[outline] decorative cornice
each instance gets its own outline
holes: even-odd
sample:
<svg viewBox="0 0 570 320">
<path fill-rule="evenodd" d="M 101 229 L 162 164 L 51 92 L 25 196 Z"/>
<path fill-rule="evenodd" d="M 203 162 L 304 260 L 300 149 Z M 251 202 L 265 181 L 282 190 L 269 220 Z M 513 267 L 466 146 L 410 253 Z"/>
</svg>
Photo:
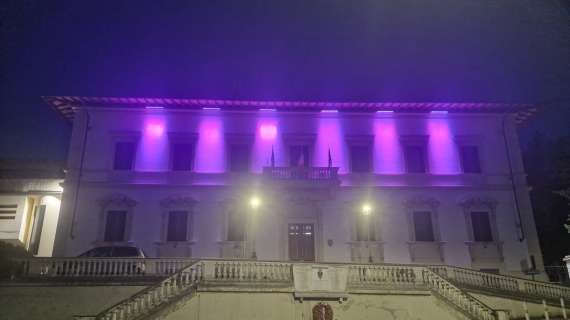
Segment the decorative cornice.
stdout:
<svg viewBox="0 0 570 320">
<path fill-rule="evenodd" d="M 404 205 L 408 208 L 414 208 L 423 206 L 427 206 L 435 210 L 438 206 L 439 208 L 440 203 L 437 199 L 430 197 L 415 197 L 404 201 Z"/>
<path fill-rule="evenodd" d="M 187 196 L 170 196 L 160 201 L 160 202 L 161 207 L 167 208 L 182 207 L 193 207 L 197 202 L 196 200 L 191 197 Z"/>
<path fill-rule="evenodd" d="M 99 199 L 98 202 L 101 207 L 107 207 L 111 205 L 115 206 L 126 207 L 132 207 L 136 206 L 138 202 L 135 200 L 125 195 L 121 194 L 113 194 Z"/>
<path fill-rule="evenodd" d="M 486 207 L 494 211 L 498 203 L 498 201 L 492 198 L 484 197 L 472 197 L 467 199 L 466 199 L 459 202 L 459 205 L 465 209 L 467 209 L 475 207 L 482 207 L 480 206 Z"/>
</svg>

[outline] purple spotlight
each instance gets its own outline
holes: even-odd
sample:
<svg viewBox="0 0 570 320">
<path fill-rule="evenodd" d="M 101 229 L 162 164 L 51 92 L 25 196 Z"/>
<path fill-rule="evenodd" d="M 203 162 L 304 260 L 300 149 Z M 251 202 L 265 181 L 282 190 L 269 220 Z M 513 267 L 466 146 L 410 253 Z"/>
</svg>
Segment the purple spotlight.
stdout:
<svg viewBox="0 0 570 320">
<path fill-rule="evenodd" d="M 145 106 L 145 109 L 153 110 L 157 110 L 164 109 L 164 107 L 162 106 Z"/>
<path fill-rule="evenodd" d="M 321 113 L 338 113 L 338 110 L 334 109 L 325 109 L 321 110 Z"/>
<path fill-rule="evenodd" d="M 448 114 L 448 111 L 444 110 L 433 110 L 429 113 L 436 115 L 443 115 Z"/>
<path fill-rule="evenodd" d="M 277 134 L 277 128 L 275 124 L 262 124 L 259 128 L 259 132 L 262 139 L 265 140 L 274 140 Z"/>
<path fill-rule="evenodd" d="M 378 114 L 392 114 L 395 112 L 392 110 L 379 110 L 375 112 Z"/>
<path fill-rule="evenodd" d="M 262 108 L 260 109 L 259 110 L 259 111 L 266 112 L 274 112 L 277 110 L 273 108 Z"/>
<path fill-rule="evenodd" d="M 205 111 L 219 111 L 222 110 L 218 107 L 203 107 L 202 109 Z"/>
<path fill-rule="evenodd" d="M 160 123 L 149 123 L 146 125 L 145 132 L 148 134 L 154 136 L 162 136 L 164 132 L 164 125 Z"/>
</svg>

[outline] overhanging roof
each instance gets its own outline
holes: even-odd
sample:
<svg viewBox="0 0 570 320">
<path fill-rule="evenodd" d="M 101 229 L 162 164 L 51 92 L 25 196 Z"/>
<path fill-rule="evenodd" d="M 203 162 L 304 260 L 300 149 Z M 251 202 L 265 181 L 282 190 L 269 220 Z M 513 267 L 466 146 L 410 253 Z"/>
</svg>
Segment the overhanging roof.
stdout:
<svg viewBox="0 0 570 320">
<path fill-rule="evenodd" d="M 529 104 L 490 103 L 444 103 L 420 102 L 416 103 L 404 102 L 351 102 L 283 101 L 235 100 L 196 99 L 158 98 L 126 97 L 92 97 L 70 96 L 44 96 L 43 99 L 67 119 L 72 121 L 76 109 L 83 107 L 139 108 L 154 107 L 162 107 L 166 109 L 197 110 L 207 107 L 216 107 L 222 110 L 247 111 L 269 108 L 281 111 L 295 111 L 316 112 L 326 109 L 333 109 L 342 112 L 353 112 L 370 113 L 378 111 L 387 110 L 398 112 L 416 112 L 445 111 L 461 113 L 515 113 L 518 122 L 522 122 L 536 111 L 536 106 Z"/>
</svg>

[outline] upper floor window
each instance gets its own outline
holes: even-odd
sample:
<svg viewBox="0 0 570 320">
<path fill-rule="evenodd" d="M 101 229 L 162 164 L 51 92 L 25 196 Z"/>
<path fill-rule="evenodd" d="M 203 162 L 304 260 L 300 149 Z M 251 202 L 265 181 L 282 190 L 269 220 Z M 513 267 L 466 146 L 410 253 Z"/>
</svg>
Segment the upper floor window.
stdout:
<svg viewBox="0 0 570 320">
<path fill-rule="evenodd" d="M 304 167 L 308 167 L 310 162 L 309 155 L 309 147 L 306 145 L 293 145 L 289 146 L 289 152 L 290 166 L 293 167 L 299 166 Z"/>
<path fill-rule="evenodd" d="M 406 171 L 409 173 L 423 173 L 427 172 L 425 146 L 421 145 L 404 145 L 404 155 L 406 167 Z"/>
<path fill-rule="evenodd" d="M 127 211 L 121 210 L 109 210 L 106 214 L 105 230 L 104 237 L 104 241 L 109 242 L 115 242 L 124 241 L 125 239 L 126 222 L 127 216 Z"/>
<path fill-rule="evenodd" d="M 356 217 L 356 241 L 375 241 L 376 237 L 375 226 L 372 215 L 368 215 L 358 214 Z"/>
<path fill-rule="evenodd" d="M 173 171 L 191 171 L 193 166 L 194 152 L 194 147 L 192 143 L 175 142 L 171 144 L 171 167 Z"/>
<path fill-rule="evenodd" d="M 478 148 L 475 146 L 465 145 L 459 146 L 461 165 L 464 173 L 480 173 L 481 171 Z"/>
<path fill-rule="evenodd" d="M 114 164 L 113 168 L 116 170 L 132 170 L 134 164 L 136 149 L 136 143 L 130 141 L 126 142 L 125 141 L 121 142 L 116 142 L 115 145 Z"/>
<path fill-rule="evenodd" d="M 470 213 L 471 217 L 471 223 L 473 230 L 473 240 L 476 242 L 493 242 L 493 235 L 491 225 L 490 216 L 488 212 L 480 211 L 474 211 Z"/>
<path fill-rule="evenodd" d="M 229 151 L 229 168 L 231 172 L 245 172 L 249 171 L 250 159 L 250 145 L 246 144 L 230 144 Z"/>
<path fill-rule="evenodd" d="M 168 214 L 168 220 L 167 235 L 166 240 L 178 242 L 183 241 L 187 241 L 188 235 L 189 215 L 188 211 L 176 210 L 178 211 L 170 211 Z"/>
<path fill-rule="evenodd" d="M 230 212 L 228 216 L 227 239 L 229 241 L 245 241 L 245 232 L 246 224 L 245 215 L 238 212 Z"/>
<path fill-rule="evenodd" d="M 431 242 L 435 241 L 434 231 L 432 219 L 432 215 L 430 211 L 415 211 L 412 216 L 413 218 L 413 225 L 414 229 L 415 241 L 426 241 Z"/>
<path fill-rule="evenodd" d="M 354 145 L 350 147 L 350 158 L 351 172 L 358 173 L 367 173 L 371 171 L 371 158 L 370 147 L 366 145 Z"/>
</svg>

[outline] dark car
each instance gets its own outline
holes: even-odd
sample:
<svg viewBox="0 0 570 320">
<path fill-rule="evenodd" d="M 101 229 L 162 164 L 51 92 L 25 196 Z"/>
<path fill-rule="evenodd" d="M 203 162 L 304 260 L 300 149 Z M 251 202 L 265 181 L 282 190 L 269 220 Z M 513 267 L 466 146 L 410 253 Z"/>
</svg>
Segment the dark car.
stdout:
<svg viewBox="0 0 570 320">
<path fill-rule="evenodd" d="M 69 260 L 60 265 L 57 273 L 61 275 L 78 276 L 119 276 L 142 275 L 145 271 L 145 266 L 144 261 L 133 261 L 133 259 L 142 259 L 146 257 L 142 249 L 132 246 L 104 246 L 94 248 L 87 251 L 75 258 Z"/>
</svg>

